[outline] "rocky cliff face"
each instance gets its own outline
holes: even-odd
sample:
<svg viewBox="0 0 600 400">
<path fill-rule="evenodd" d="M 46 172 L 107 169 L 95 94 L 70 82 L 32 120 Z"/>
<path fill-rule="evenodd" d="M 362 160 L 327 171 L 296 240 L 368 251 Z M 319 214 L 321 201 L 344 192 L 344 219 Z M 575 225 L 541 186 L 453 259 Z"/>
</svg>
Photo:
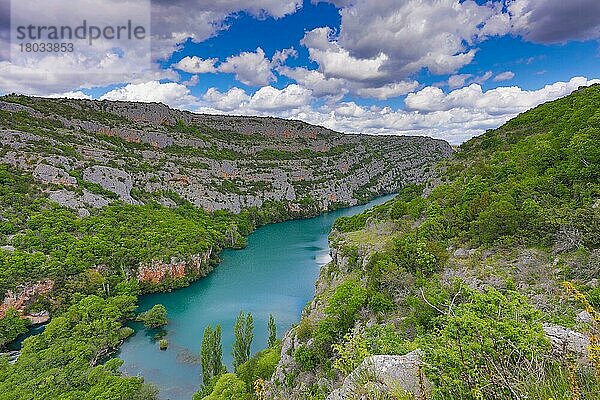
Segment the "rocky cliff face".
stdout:
<svg viewBox="0 0 600 400">
<path fill-rule="evenodd" d="M 149 263 L 140 265 L 137 272 L 137 278 L 140 283 L 153 284 L 159 284 L 168 279 L 175 280 L 187 277 L 199 278 L 205 276 L 211 272 L 213 268 L 209 261 L 212 254 L 212 249 L 202 254 L 193 255 L 187 260 L 179 260 L 173 259 L 168 263 L 156 260 Z"/>
<path fill-rule="evenodd" d="M 304 400 L 313 387 L 327 388 L 328 393 L 336 393 L 334 399 L 346 398 L 341 393 L 345 377 L 338 373 L 333 377 L 319 368 L 306 370 L 296 361 L 294 356 L 297 350 L 303 346 L 311 345 L 313 339 L 304 340 L 299 333 L 301 325 L 314 326 L 325 317 L 324 310 L 326 306 L 325 298 L 327 294 L 332 292 L 348 278 L 349 271 L 350 255 L 343 250 L 343 241 L 331 243 L 331 253 L 332 261 L 321 269 L 316 285 L 315 296 L 303 312 L 301 324 L 293 328 L 285 334 L 282 340 L 282 347 L 281 358 L 271 379 L 267 384 L 267 398 L 275 400 L 281 399 L 292 400 Z M 372 249 L 364 248 L 352 256 L 354 264 L 363 265 L 367 263 L 372 254 Z"/>
<path fill-rule="evenodd" d="M 78 210 L 83 217 L 93 208 L 102 207 L 117 199 L 129 204 L 139 204 L 154 200 L 171 207 L 181 197 L 209 211 L 222 209 L 238 212 L 249 207 L 261 207 L 267 202 L 284 202 L 291 212 L 312 214 L 341 205 L 354 205 L 380 194 L 394 192 L 407 183 L 421 182 L 428 178 L 430 165 L 453 153 L 447 142 L 420 137 L 345 135 L 301 122 L 270 118 L 199 115 L 170 109 L 165 105 L 74 100 L 54 100 L 11 96 L 0 99 L 0 162 L 9 163 L 31 171 L 40 182 L 48 185 L 51 198 L 62 205 Z"/>
</svg>

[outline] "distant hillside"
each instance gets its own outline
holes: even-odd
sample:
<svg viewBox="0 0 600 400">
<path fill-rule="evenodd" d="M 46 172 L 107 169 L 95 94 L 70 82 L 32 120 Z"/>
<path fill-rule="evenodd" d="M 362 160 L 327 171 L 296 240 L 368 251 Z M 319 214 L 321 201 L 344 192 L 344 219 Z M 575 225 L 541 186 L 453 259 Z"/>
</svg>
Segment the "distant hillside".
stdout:
<svg viewBox="0 0 600 400">
<path fill-rule="evenodd" d="M 442 141 L 421 137 L 346 135 L 298 121 L 268 118 L 202 115 L 173 110 L 161 104 L 34 98 L 19 96 L 0 97 L 0 161 L 31 171 L 39 182 L 51 185 L 50 198 L 85 215 L 93 208 L 103 206 L 115 198 L 131 205 L 155 201 L 166 206 L 175 205 L 181 197 L 208 211 L 222 209 L 235 212 L 269 203 L 280 203 L 293 215 L 313 215 L 323 210 L 365 201 L 377 195 L 394 192 L 406 184 L 422 182 L 427 178 L 430 165 L 451 154 L 450 146 Z"/>
</svg>

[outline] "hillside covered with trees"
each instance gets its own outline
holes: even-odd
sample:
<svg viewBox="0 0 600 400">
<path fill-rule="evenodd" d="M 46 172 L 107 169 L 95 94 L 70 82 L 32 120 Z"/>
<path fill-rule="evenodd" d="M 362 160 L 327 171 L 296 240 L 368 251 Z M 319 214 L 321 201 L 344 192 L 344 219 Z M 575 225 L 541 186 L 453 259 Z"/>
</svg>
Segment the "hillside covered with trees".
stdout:
<svg viewBox="0 0 600 400">
<path fill-rule="evenodd" d="M 462 145 L 453 159 L 439 163 L 436 177 L 424 185 L 409 185 L 393 200 L 357 216 L 339 219 L 330 238 L 335 260 L 321 271 L 315 298 L 307 308 L 299 325 L 289 332 L 283 344 L 282 360 L 271 382 L 270 398 L 303 399 L 413 399 L 597 399 L 600 387 L 600 282 L 600 85 L 580 89 L 564 98 L 538 107 Z M 418 370 L 413 370 L 417 383 L 408 392 L 385 381 L 385 367 L 358 368 L 366 360 L 378 360 L 375 355 L 407 356 L 420 359 Z"/>
</svg>

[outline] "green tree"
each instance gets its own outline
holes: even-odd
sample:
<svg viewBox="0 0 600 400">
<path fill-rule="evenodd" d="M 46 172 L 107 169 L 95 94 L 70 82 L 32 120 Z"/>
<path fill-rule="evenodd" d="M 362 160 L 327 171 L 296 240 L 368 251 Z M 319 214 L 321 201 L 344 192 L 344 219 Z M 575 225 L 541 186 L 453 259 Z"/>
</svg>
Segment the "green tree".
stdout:
<svg viewBox="0 0 600 400">
<path fill-rule="evenodd" d="M 277 340 L 277 329 L 274 318 L 272 314 L 269 315 L 268 330 L 269 334 L 268 339 L 268 347 L 270 348 L 274 346 L 276 344 Z"/>
<path fill-rule="evenodd" d="M 27 331 L 27 321 L 21 318 L 18 312 L 14 309 L 9 309 L 3 319 L 0 319 L 0 348 L 4 347 L 9 343 L 16 339 L 18 335 Z"/>
<path fill-rule="evenodd" d="M 253 386 L 257 379 L 268 380 L 271 378 L 280 359 L 281 351 L 281 346 L 277 344 L 274 347 L 268 348 L 254 355 L 245 363 L 239 366 L 236 375 L 246 383 L 246 388 L 249 392 L 253 392 Z"/>
<path fill-rule="evenodd" d="M 204 386 L 210 385 L 213 379 L 214 378 L 222 374 L 225 370 L 223 366 L 222 355 L 221 332 L 221 328 L 218 324 L 214 330 L 211 326 L 207 326 L 205 329 L 201 347 L 201 356 L 202 378 Z"/>
<path fill-rule="evenodd" d="M 167 315 L 167 311 L 165 307 L 161 304 L 157 304 L 147 311 L 141 314 L 138 318 L 138 320 L 142 321 L 147 328 L 157 328 L 166 325 L 168 322 Z"/>
<path fill-rule="evenodd" d="M 242 364 L 246 362 L 250 358 L 251 346 L 253 339 L 253 331 L 254 327 L 253 318 L 251 313 L 244 315 L 243 311 L 241 311 L 237 318 L 234 329 L 235 339 L 233 346 L 232 354 L 234 359 L 233 364 L 235 370 Z"/>
<path fill-rule="evenodd" d="M 195 395 L 193 400 L 241 400 L 249 398 L 246 389 L 245 383 L 234 374 L 228 373 L 220 376 L 213 389 L 210 395 L 201 398 L 200 395 Z"/>
<path fill-rule="evenodd" d="M 9 365 L 4 358 L 0 359 L 0 398 L 17 400 L 40 399 L 123 400 L 149 400 L 155 398 L 155 391 L 144 385 L 142 377 L 122 377 L 119 369 L 123 362 L 113 357 L 104 363 L 100 361 L 117 349 L 124 339 L 133 332 L 122 325 L 136 306 L 136 298 L 131 296 L 119 296 L 106 299 L 96 296 L 87 296 L 59 315 L 55 315 L 43 333 L 30 337 L 24 342 L 20 357 L 13 365 Z"/>
</svg>

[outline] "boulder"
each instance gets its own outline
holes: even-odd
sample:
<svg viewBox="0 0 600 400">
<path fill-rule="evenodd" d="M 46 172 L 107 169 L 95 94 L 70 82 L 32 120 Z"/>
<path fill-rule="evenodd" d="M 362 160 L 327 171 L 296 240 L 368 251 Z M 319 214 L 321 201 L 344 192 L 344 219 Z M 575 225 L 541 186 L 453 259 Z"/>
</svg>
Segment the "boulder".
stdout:
<svg viewBox="0 0 600 400">
<path fill-rule="evenodd" d="M 377 355 L 366 358 L 358 368 L 346 377 L 341 388 L 334 391 L 328 396 L 326 400 L 352 400 L 361 398 L 358 393 L 364 394 L 370 390 L 378 393 L 401 389 L 408 393 L 413 394 L 417 399 L 426 397 L 431 389 L 431 384 L 424 375 L 421 368 L 422 364 L 422 350 L 416 350 L 403 356 L 387 355 Z"/>
<path fill-rule="evenodd" d="M 570 353 L 580 357 L 587 357 L 590 344 L 589 337 L 583 334 L 561 326 L 545 323 L 547 324 L 543 324 L 543 329 L 546 335 L 551 342 L 553 350 L 557 353 L 561 354 Z"/>
<path fill-rule="evenodd" d="M 25 315 L 25 317 L 29 320 L 32 325 L 41 325 L 46 323 L 49 322 L 50 318 L 50 314 L 48 311 L 44 310 L 37 313 L 29 314 Z"/>
</svg>

